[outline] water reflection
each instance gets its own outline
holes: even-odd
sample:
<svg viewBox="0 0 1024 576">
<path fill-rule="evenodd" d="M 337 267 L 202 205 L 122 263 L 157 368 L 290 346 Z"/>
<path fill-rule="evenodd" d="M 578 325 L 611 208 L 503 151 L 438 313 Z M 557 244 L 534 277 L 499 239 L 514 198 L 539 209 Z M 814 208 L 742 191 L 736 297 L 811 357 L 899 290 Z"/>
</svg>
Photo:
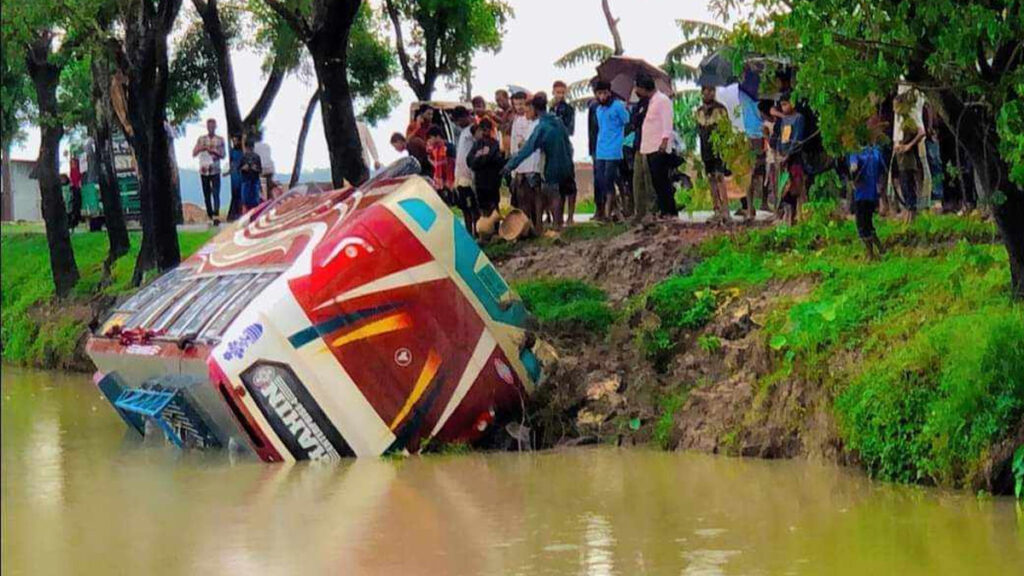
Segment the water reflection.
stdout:
<svg viewBox="0 0 1024 576">
<path fill-rule="evenodd" d="M 125 440 L 124 427 L 84 377 L 22 372 L 4 367 L 2 427 L 3 509 L 3 574 L 114 573 L 179 574 L 644 574 L 1024 574 L 1024 534 L 1018 528 L 1012 501 L 974 498 L 970 495 L 872 483 L 845 470 L 803 463 L 746 461 L 694 455 L 603 449 L 532 455 L 509 454 L 354 461 L 338 466 L 268 465 L 247 460 L 234 461 L 222 453 L 187 453 Z"/>
</svg>

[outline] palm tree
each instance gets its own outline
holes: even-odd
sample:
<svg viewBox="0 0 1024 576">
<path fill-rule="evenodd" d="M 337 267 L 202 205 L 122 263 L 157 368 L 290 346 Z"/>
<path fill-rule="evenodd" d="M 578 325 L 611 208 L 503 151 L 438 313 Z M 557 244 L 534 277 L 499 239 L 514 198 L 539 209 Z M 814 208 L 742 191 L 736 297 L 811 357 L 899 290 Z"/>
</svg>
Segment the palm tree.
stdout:
<svg viewBox="0 0 1024 576">
<path fill-rule="evenodd" d="M 731 30 L 717 24 L 703 21 L 679 19 L 676 23 L 683 35 L 683 41 L 668 52 L 662 67 L 673 79 L 695 82 L 699 74 L 698 68 L 686 62 L 697 55 L 703 56 L 723 47 Z"/>
</svg>

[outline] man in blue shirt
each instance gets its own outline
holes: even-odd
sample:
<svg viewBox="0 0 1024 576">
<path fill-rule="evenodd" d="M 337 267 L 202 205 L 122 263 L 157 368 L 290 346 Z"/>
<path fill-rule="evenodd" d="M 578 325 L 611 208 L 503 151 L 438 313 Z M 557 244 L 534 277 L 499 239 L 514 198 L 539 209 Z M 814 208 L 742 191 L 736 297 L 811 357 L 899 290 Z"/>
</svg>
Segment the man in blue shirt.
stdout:
<svg viewBox="0 0 1024 576">
<path fill-rule="evenodd" d="M 615 205 L 615 183 L 618 179 L 619 166 L 623 157 L 623 144 L 625 128 L 629 121 L 629 113 L 621 100 L 612 97 L 610 83 L 598 80 L 595 84 L 595 93 L 598 105 L 595 110 L 598 127 L 598 132 L 594 160 L 596 220 L 611 220 Z"/>
<path fill-rule="evenodd" d="M 883 249 L 877 237 L 873 222 L 873 216 L 878 207 L 879 197 L 879 188 L 884 185 L 886 178 L 886 171 L 885 160 L 878 146 L 871 145 L 858 152 L 848 157 L 850 178 L 854 185 L 854 201 L 853 205 L 858 233 L 866 248 L 869 259 L 874 260 L 883 253 Z"/>
</svg>

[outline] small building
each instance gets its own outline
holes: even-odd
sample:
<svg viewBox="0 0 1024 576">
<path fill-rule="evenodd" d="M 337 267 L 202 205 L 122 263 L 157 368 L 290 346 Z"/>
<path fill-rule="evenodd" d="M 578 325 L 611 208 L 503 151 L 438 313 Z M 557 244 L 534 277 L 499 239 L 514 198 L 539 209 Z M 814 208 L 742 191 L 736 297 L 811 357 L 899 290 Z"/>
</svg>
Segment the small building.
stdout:
<svg viewBox="0 0 1024 576">
<path fill-rule="evenodd" d="M 42 221 L 40 188 L 38 182 L 34 176 L 34 171 L 36 163 L 34 160 L 26 160 L 10 159 L 9 164 L 9 174 L 3 174 L 3 221 Z"/>
</svg>

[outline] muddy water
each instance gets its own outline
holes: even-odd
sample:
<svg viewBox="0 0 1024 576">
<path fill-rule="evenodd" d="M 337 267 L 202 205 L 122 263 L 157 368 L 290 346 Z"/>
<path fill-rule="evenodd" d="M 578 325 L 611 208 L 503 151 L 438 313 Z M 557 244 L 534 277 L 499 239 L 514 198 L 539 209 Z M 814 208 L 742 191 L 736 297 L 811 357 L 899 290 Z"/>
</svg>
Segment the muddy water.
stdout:
<svg viewBox="0 0 1024 576">
<path fill-rule="evenodd" d="M 2 574 L 901 574 L 1024 574 L 1024 523 L 1011 500 L 873 483 L 850 471 L 798 462 L 765 462 L 638 450 L 583 449 L 560 453 L 441 456 L 397 461 L 363 460 L 339 466 L 286 466 L 234 460 L 223 454 L 183 454 L 162 446 L 141 446 L 125 436 L 124 427 L 84 376 L 21 372 L 5 367 L 2 372 Z"/>
</svg>

